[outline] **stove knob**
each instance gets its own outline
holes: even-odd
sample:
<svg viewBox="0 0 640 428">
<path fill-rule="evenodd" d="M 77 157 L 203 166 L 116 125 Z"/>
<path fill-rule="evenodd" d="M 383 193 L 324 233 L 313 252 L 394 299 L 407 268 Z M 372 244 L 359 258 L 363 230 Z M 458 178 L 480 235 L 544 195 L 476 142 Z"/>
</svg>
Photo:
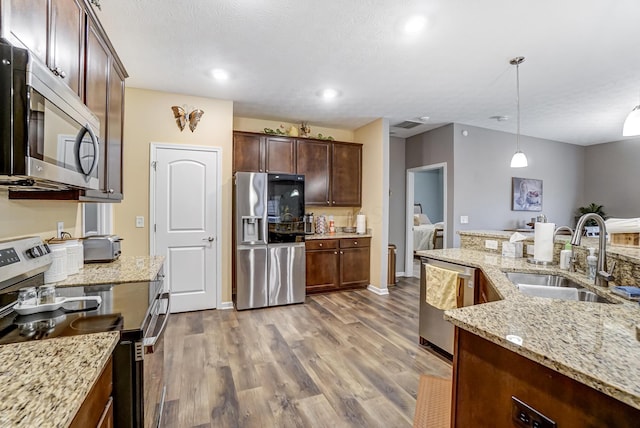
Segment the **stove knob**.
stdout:
<svg viewBox="0 0 640 428">
<path fill-rule="evenodd" d="M 37 247 L 33 247 L 27 250 L 27 255 L 32 258 L 36 258 L 40 256 L 40 251 L 38 247 L 36 246 Z"/>
<path fill-rule="evenodd" d="M 51 250 L 47 243 L 45 243 L 41 246 L 42 250 L 43 248 L 46 255 L 47 254 L 51 253 Z"/>
</svg>

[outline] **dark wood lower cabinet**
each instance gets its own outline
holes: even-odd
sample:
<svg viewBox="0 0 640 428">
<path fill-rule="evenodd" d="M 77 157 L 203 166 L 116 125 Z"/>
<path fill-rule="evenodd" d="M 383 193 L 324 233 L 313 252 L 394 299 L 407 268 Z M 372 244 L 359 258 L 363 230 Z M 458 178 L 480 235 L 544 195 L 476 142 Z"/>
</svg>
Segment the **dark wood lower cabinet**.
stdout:
<svg viewBox="0 0 640 428">
<path fill-rule="evenodd" d="M 307 294 L 330 291 L 368 287 L 370 278 L 370 238 L 344 238 L 342 239 L 334 239 L 312 240 L 306 242 L 306 290 Z"/>
<path fill-rule="evenodd" d="M 509 350 L 464 330 L 456 328 L 456 347 L 454 361 L 452 427 L 502 427 L 537 426 L 532 423 L 536 417 L 529 412 L 522 417 L 529 418 L 529 424 L 518 424 L 513 421 L 512 396 L 516 398 L 555 422 L 560 427 L 637 427 L 640 420 L 640 411 L 607 395 Z"/>
<path fill-rule="evenodd" d="M 75 428 L 99 427 L 102 428 L 113 427 L 112 388 L 113 366 L 112 359 L 109 359 L 103 371 L 91 390 L 71 423 L 70 427 Z"/>
<path fill-rule="evenodd" d="M 474 304 L 479 304 L 502 300 L 500 295 L 489 281 L 480 269 L 477 270 L 476 289 L 476 294 L 474 297 Z"/>
</svg>

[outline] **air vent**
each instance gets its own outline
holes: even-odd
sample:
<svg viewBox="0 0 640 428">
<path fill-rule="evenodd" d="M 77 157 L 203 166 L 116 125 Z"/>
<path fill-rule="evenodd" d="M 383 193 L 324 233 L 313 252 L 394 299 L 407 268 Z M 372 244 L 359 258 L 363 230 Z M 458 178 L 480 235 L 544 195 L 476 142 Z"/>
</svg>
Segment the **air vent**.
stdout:
<svg viewBox="0 0 640 428">
<path fill-rule="evenodd" d="M 408 121 L 403 121 L 403 122 L 393 125 L 392 126 L 392 127 L 399 128 L 407 129 L 411 129 L 418 126 L 423 124 L 422 122 Z"/>
</svg>

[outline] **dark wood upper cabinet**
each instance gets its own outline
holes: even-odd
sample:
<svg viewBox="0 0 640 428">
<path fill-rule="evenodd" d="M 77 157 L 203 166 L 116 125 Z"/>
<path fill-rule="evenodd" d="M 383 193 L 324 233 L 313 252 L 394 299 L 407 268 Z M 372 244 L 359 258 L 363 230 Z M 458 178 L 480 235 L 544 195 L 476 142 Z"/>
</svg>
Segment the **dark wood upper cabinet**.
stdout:
<svg viewBox="0 0 640 428">
<path fill-rule="evenodd" d="M 10 0 L 7 7 L 2 9 L 0 12 L 2 16 L 2 36 L 13 42 L 18 42 L 31 51 L 35 57 L 39 58 L 43 63 L 47 62 L 48 21 L 47 8 L 48 0 Z"/>
<path fill-rule="evenodd" d="M 296 145 L 297 173 L 305 175 L 305 205 L 329 206 L 331 204 L 330 199 L 330 181 L 331 143 L 320 141 L 305 141 L 297 140 Z"/>
<path fill-rule="evenodd" d="M 82 190 L 35 192 L 10 190 L 10 198 L 23 199 L 65 199 L 101 202 L 115 202 L 123 199 L 122 160 L 123 153 L 124 83 L 127 74 L 88 0 L 0 0 L 0 33 L 12 43 L 26 47 L 37 58 L 46 63 L 51 72 L 72 89 L 98 118 L 100 122 L 99 139 L 100 143 L 98 172 L 100 184 L 100 190 Z"/>
<path fill-rule="evenodd" d="M 265 157 L 266 161 L 266 172 L 273 173 L 283 173 L 292 174 L 296 173 L 295 144 L 296 140 L 292 139 L 267 136 L 268 137 L 264 137 L 265 141 L 266 155 Z"/>
<path fill-rule="evenodd" d="M 257 134 L 243 133 L 235 132 L 233 136 L 233 172 L 239 171 L 252 172 L 264 172 L 264 137 Z"/>
<path fill-rule="evenodd" d="M 332 206 L 361 206 L 362 168 L 362 145 L 351 143 L 344 143 L 334 142 L 332 149 L 332 161 L 331 174 Z"/>
<path fill-rule="evenodd" d="M 233 132 L 233 172 L 240 171 L 301 174 L 305 175 L 305 204 L 311 206 L 339 206 L 352 207 L 361 206 L 362 166 L 362 144 L 310 139 L 303 139 L 246 132 Z"/>
<path fill-rule="evenodd" d="M 75 0 L 50 0 L 49 47 L 47 63 L 52 72 L 70 87 L 78 96 L 82 98 L 84 61 L 85 12 L 81 1 Z"/>
</svg>

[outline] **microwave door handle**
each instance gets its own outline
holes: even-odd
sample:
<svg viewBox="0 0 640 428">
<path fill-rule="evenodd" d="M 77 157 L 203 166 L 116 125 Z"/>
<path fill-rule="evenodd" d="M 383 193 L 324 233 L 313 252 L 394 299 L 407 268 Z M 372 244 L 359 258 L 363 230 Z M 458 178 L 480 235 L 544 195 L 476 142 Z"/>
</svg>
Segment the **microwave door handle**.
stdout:
<svg viewBox="0 0 640 428">
<path fill-rule="evenodd" d="M 160 328 L 155 335 L 156 336 L 145 338 L 143 340 L 144 347 L 145 349 L 145 353 L 153 353 L 156 344 L 158 340 L 162 335 L 164 331 L 170 315 L 171 299 L 170 292 L 166 292 L 161 295 L 161 299 L 166 298 L 167 302 L 167 306 L 166 313 L 164 319 Z"/>
<path fill-rule="evenodd" d="M 89 180 L 91 175 L 98 166 L 99 158 L 99 143 L 98 139 L 96 135 L 88 123 L 84 126 L 86 130 L 90 136 L 94 147 L 94 159 L 92 165 L 90 169 L 86 175 L 87 177 L 87 181 Z"/>
</svg>

